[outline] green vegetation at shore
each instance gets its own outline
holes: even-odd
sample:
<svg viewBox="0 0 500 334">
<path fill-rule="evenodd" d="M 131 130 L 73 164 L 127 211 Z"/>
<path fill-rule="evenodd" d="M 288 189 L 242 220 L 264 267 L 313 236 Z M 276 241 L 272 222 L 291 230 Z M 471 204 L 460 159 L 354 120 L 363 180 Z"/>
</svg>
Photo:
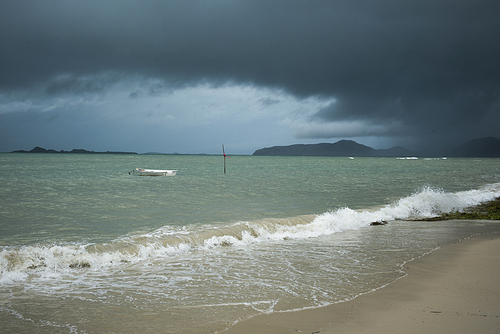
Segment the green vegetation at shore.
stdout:
<svg viewBox="0 0 500 334">
<path fill-rule="evenodd" d="M 475 206 L 468 208 L 461 212 L 457 211 L 452 212 L 448 213 L 444 213 L 437 217 L 425 219 L 423 219 L 428 221 L 441 220 L 463 219 L 468 220 L 500 220 L 500 196 L 494 200 Z"/>
</svg>

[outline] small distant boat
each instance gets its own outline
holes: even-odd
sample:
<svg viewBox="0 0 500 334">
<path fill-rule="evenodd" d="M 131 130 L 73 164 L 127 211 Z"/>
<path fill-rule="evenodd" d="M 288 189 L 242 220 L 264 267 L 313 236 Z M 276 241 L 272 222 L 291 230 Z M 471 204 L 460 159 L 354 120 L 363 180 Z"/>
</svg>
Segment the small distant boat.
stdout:
<svg viewBox="0 0 500 334">
<path fill-rule="evenodd" d="M 136 168 L 136 169 L 128 173 L 140 176 L 175 176 L 178 170 L 162 170 L 150 169 Z"/>
</svg>

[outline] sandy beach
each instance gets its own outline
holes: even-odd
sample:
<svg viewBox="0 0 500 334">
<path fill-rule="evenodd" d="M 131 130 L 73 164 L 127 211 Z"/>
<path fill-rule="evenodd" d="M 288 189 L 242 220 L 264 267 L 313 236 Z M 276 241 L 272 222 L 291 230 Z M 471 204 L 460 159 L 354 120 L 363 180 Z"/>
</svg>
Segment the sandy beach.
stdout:
<svg viewBox="0 0 500 334">
<path fill-rule="evenodd" d="M 321 308 L 292 312 L 263 315 L 238 323 L 225 332 L 225 334 L 268 333 L 316 333 L 326 334 L 341 333 L 500 333 L 500 234 L 489 234 L 474 236 L 455 244 L 444 247 L 406 264 L 403 269 L 406 276 L 376 291 L 360 296 L 352 301 L 340 303 Z"/>
</svg>

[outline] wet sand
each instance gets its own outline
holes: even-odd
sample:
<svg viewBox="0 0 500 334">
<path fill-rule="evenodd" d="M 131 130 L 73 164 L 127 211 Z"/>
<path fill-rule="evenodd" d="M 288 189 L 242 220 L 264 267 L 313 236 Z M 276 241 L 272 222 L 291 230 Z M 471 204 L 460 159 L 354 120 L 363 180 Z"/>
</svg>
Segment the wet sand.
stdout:
<svg viewBox="0 0 500 334">
<path fill-rule="evenodd" d="M 461 242 L 441 248 L 430 254 L 406 264 L 403 269 L 408 275 L 378 290 L 361 296 L 351 301 L 311 310 L 263 315 L 238 323 L 223 334 L 308 333 L 322 334 L 353 333 L 500 333 L 500 233 L 472 237 Z"/>
</svg>

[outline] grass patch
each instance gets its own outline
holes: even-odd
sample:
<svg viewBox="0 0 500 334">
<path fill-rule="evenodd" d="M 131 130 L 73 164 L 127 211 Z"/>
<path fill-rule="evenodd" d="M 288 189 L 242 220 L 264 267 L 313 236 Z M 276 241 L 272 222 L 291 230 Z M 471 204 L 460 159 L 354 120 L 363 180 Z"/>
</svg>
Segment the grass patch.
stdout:
<svg viewBox="0 0 500 334">
<path fill-rule="evenodd" d="M 468 208 L 461 212 L 457 211 L 452 212 L 448 213 L 444 213 L 437 217 L 421 219 L 427 221 L 450 220 L 460 220 L 458 219 L 467 220 L 500 220 L 500 196 L 494 200 L 475 206 Z"/>
</svg>

